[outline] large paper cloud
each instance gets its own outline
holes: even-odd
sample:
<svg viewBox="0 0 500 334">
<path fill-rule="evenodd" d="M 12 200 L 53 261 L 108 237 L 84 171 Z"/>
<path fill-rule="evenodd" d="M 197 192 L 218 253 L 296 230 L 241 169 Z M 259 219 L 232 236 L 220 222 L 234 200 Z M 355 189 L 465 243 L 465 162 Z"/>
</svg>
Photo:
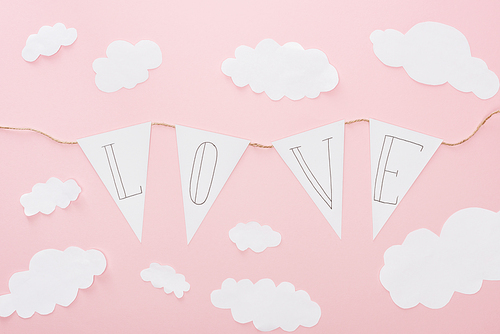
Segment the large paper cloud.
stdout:
<svg viewBox="0 0 500 334">
<path fill-rule="evenodd" d="M 250 222 L 246 224 L 239 223 L 229 231 L 229 236 L 232 242 L 234 242 L 239 250 L 243 251 L 249 248 L 253 251 L 259 253 L 264 251 L 268 247 L 275 247 L 279 245 L 281 241 L 281 234 L 272 230 L 272 228 L 266 225 L 262 226 L 256 222 Z"/>
<path fill-rule="evenodd" d="M 77 39 L 77 32 L 75 28 L 70 28 L 66 29 L 65 25 L 61 23 L 56 23 L 53 27 L 49 26 L 44 26 L 40 28 L 37 34 L 33 34 L 28 37 L 26 44 L 22 51 L 22 55 L 23 59 L 29 62 L 33 62 L 41 55 L 48 56 L 52 56 L 59 50 L 61 46 L 69 46 Z"/>
<path fill-rule="evenodd" d="M 225 75 L 230 76 L 236 86 L 241 87 L 249 85 L 252 90 L 257 93 L 265 92 L 272 100 L 280 100 L 284 95 L 293 100 L 298 100 L 304 97 L 315 98 L 322 92 L 326 92 L 335 88 L 339 80 L 337 70 L 329 63 L 326 54 L 316 49 L 304 49 L 299 43 L 290 42 L 281 46 L 272 39 L 265 39 L 260 42 L 255 49 L 243 45 L 238 47 L 235 52 L 236 58 L 227 58 L 222 65 L 222 71 Z"/>
<path fill-rule="evenodd" d="M 106 259 L 100 251 L 94 249 L 85 251 L 77 247 L 70 247 L 63 251 L 49 249 L 43 250 L 35 254 L 32 258 L 29 265 L 29 271 L 19 272 L 12 275 L 9 281 L 10 294 L 0 295 L 0 317 L 10 316 L 15 310 L 21 318 L 30 318 L 35 312 L 46 316 L 54 311 L 56 304 L 67 307 L 76 299 L 79 289 L 86 289 L 92 285 L 94 275 L 101 275 L 106 267 Z"/>
<path fill-rule="evenodd" d="M 184 293 L 190 289 L 190 284 L 185 281 L 185 277 L 181 274 L 177 274 L 173 268 L 167 265 L 163 266 L 157 263 L 151 263 L 149 268 L 142 270 L 140 275 L 143 280 L 147 282 L 149 281 L 156 288 L 163 288 L 166 294 L 173 292 L 177 298 L 182 298 Z"/>
<path fill-rule="evenodd" d="M 45 183 L 38 183 L 33 186 L 31 193 L 23 194 L 19 200 L 24 208 L 24 212 L 26 216 L 31 216 L 41 212 L 44 214 L 49 214 L 53 212 L 57 206 L 64 208 L 68 207 L 71 201 L 75 201 L 81 191 L 81 189 L 74 180 L 70 179 L 63 183 L 63 182 L 53 176 Z"/>
<path fill-rule="evenodd" d="M 382 284 L 390 293 L 392 300 L 399 306 L 403 308 L 411 308 L 420 303 L 429 308 L 436 309 L 444 307 L 450 300 L 455 291 L 465 294 L 473 294 L 479 291 L 483 280 L 500 280 L 500 214 L 480 208 L 468 208 L 459 211 L 452 215 L 445 223 L 439 237 L 427 229 L 420 229 L 409 233 L 402 245 L 391 246 L 385 253 L 384 258 L 385 264 L 380 273 L 380 279 Z"/>
<path fill-rule="evenodd" d="M 431 85 L 440 85 L 447 82 L 459 91 L 466 92 L 472 92 L 481 99 L 487 99 L 492 97 L 499 91 L 499 80 L 496 74 L 489 69 L 483 60 L 471 56 L 470 48 L 466 37 L 459 31 L 451 26 L 434 22 L 423 22 L 414 26 L 405 34 L 393 29 L 383 31 L 379 30 L 373 31 L 370 37 L 376 56 L 386 65 L 394 67 L 403 67 L 411 78 L 420 83 Z"/>
<path fill-rule="evenodd" d="M 143 40 L 134 45 L 125 41 L 118 40 L 111 43 L 108 47 L 106 51 L 107 58 L 99 58 L 93 61 L 93 69 L 96 74 L 95 78 L 95 82 L 98 88 L 104 92 L 114 92 L 124 87 L 128 89 L 134 88 L 138 84 L 147 80 L 149 76 L 148 70 L 156 68 L 162 64 L 162 54 L 158 44 L 148 40 Z"/>
<path fill-rule="evenodd" d="M 233 278 L 228 278 L 222 284 L 222 289 L 211 292 L 211 302 L 215 307 L 223 309 L 230 309 L 234 320 L 239 323 L 247 323 L 252 321 L 256 329 L 263 331 L 270 331 L 277 328 L 281 328 L 286 331 L 294 331 L 300 326 L 311 327 L 317 324 L 321 316 L 321 310 L 318 304 L 312 301 L 308 293 L 302 290 L 295 291 L 295 287 L 291 283 L 283 282 L 276 287 L 274 283 L 271 279 L 263 279 L 254 284 L 249 279 L 244 279 L 237 282 Z"/>
</svg>

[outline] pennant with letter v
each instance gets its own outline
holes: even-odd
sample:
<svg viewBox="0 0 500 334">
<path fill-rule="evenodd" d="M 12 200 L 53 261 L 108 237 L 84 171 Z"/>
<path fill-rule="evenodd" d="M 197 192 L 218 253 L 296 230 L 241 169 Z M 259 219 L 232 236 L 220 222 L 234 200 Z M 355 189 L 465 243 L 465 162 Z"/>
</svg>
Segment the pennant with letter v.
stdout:
<svg viewBox="0 0 500 334">
<path fill-rule="evenodd" d="M 273 142 L 274 147 L 327 220 L 338 236 L 341 237 L 342 214 L 343 159 L 344 155 L 344 120 L 292 136 Z"/>
<path fill-rule="evenodd" d="M 370 143 L 371 167 L 373 239 L 376 237 L 405 195 L 441 144 L 442 140 L 437 138 L 378 121 L 370 118 Z"/>
<path fill-rule="evenodd" d="M 179 160 L 182 191 L 187 238 L 187 243 L 189 244 L 218 195 L 246 149 L 250 141 L 229 136 L 177 125 L 176 132 Z"/>
<path fill-rule="evenodd" d="M 137 237 L 141 242 L 142 234 L 146 187 L 151 129 L 151 122 L 141 124 L 84 138 L 78 140 L 78 144 L 82 149 L 122 213 Z"/>
</svg>

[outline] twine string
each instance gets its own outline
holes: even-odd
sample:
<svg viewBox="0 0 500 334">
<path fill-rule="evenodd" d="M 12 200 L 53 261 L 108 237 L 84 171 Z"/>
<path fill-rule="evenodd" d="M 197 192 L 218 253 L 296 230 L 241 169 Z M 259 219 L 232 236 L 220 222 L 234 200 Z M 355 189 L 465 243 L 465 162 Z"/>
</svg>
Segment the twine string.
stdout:
<svg viewBox="0 0 500 334">
<path fill-rule="evenodd" d="M 63 141 L 53 137 L 46 133 L 36 129 L 26 127 L 22 128 L 13 127 L 1 126 L 0 125 L 0 129 L 13 130 L 26 131 L 30 131 L 35 132 L 47 137 L 52 140 L 58 143 L 63 144 L 77 144 L 77 142 L 75 141 Z"/>
<path fill-rule="evenodd" d="M 175 128 L 175 125 L 173 125 L 161 122 L 152 122 L 152 125 L 157 125 L 173 128 Z"/>
<path fill-rule="evenodd" d="M 42 135 L 58 143 L 63 144 L 67 144 L 72 145 L 79 143 L 76 141 L 66 141 L 60 140 L 42 131 L 33 128 L 25 127 L 20 128 L 16 127 L 0 126 L 0 129 L 10 130 L 25 131 L 31 131 Z M 490 118 L 496 114 L 500 114 L 500 110 L 490 113 L 476 128 L 473 133 L 466 138 L 459 141 L 455 143 L 442 142 L 441 145 L 449 146 L 451 147 L 460 145 L 466 142 L 471 139 Z M 266 149 L 273 148 L 273 145 L 265 145 L 254 142 L 250 142 L 249 146 Z M 151 122 L 152 125 L 164 126 L 166 127 L 175 128 L 175 125 L 170 124 L 162 122 Z M 349 121 L 345 122 L 346 125 L 352 124 L 360 122 L 369 122 L 369 119 L 356 119 Z"/>
<path fill-rule="evenodd" d="M 466 138 L 456 143 L 452 143 L 442 142 L 442 145 L 451 146 L 457 146 L 464 143 L 473 137 L 486 122 L 494 115 L 500 113 L 500 110 L 496 110 L 498 111 L 493 112 L 486 117 L 476 128 L 474 132 Z"/>
<path fill-rule="evenodd" d="M 359 122 L 369 122 L 369 119 L 357 119 L 353 120 L 345 122 L 346 126 L 347 125 Z"/>
</svg>

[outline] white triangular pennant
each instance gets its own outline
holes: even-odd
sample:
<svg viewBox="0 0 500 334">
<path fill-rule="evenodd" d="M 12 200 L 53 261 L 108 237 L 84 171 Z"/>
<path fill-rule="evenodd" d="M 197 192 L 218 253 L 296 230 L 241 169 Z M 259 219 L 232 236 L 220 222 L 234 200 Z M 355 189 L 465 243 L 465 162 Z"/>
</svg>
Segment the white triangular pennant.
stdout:
<svg viewBox="0 0 500 334">
<path fill-rule="evenodd" d="M 371 163 L 371 186 L 373 233 L 373 240 L 375 238 L 428 162 L 442 142 L 440 139 L 371 119 L 370 120 L 370 141 Z"/>
<path fill-rule="evenodd" d="M 248 140 L 233 137 L 187 127 L 176 125 L 176 132 L 180 169 L 182 192 L 185 216 L 185 220 L 188 245 L 193 237 L 221 190 L 249 144 Z"/>
<path fill-rule="evenodd" d="M 94 168 L 137 237 L 141 242 L 143 222 L 147 174 L 150 140 L 151 122 L 141 124 L 92 136 L 80 139 L 78 143 Z"/>
<path fill-rule="evenodd" d="M 273 142 L 273 145 L 319 209 L 340 238 L 341 236 L 343 168 L 344 144 L 344 120 L 337 122 Z"/>
</svg>

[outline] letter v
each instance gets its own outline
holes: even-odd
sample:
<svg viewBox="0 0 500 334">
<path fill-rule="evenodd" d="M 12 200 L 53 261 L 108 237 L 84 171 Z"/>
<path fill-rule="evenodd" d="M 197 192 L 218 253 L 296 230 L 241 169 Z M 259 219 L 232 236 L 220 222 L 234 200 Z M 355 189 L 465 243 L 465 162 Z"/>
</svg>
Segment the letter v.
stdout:
<svg viewBox="0 0 500 334">
<path fill-rule="evenodd" d="M 324 143 L 326 140 L 327 146 L 328 169 L 329 173 L 328 178 L 329 179 L 327 191 L 325 189 L 320 183 L 317 178 L 314 174 L 309 167 L 300 150 L 300 146 L 290 148 L 303 172 L 313 187 L 314 189 L 330 208 L 332 208 L 332 200 L 333 186 L 332 181 L 331 166 L 330 141 L 333 137 L 330 137 L 323 140 Z"/>
<path fill-rule="evenodd" d="M 339 237 L 341 237 L 342 203 L 343 166 L 344 144 L 344 120 L 273 142 L 273 145 L 298 180 L 332 227 Z M 318 150 L 318 144 L 324 145 Z M 310 155 L 305 156 L 305 152 Z"/>
</svg>

